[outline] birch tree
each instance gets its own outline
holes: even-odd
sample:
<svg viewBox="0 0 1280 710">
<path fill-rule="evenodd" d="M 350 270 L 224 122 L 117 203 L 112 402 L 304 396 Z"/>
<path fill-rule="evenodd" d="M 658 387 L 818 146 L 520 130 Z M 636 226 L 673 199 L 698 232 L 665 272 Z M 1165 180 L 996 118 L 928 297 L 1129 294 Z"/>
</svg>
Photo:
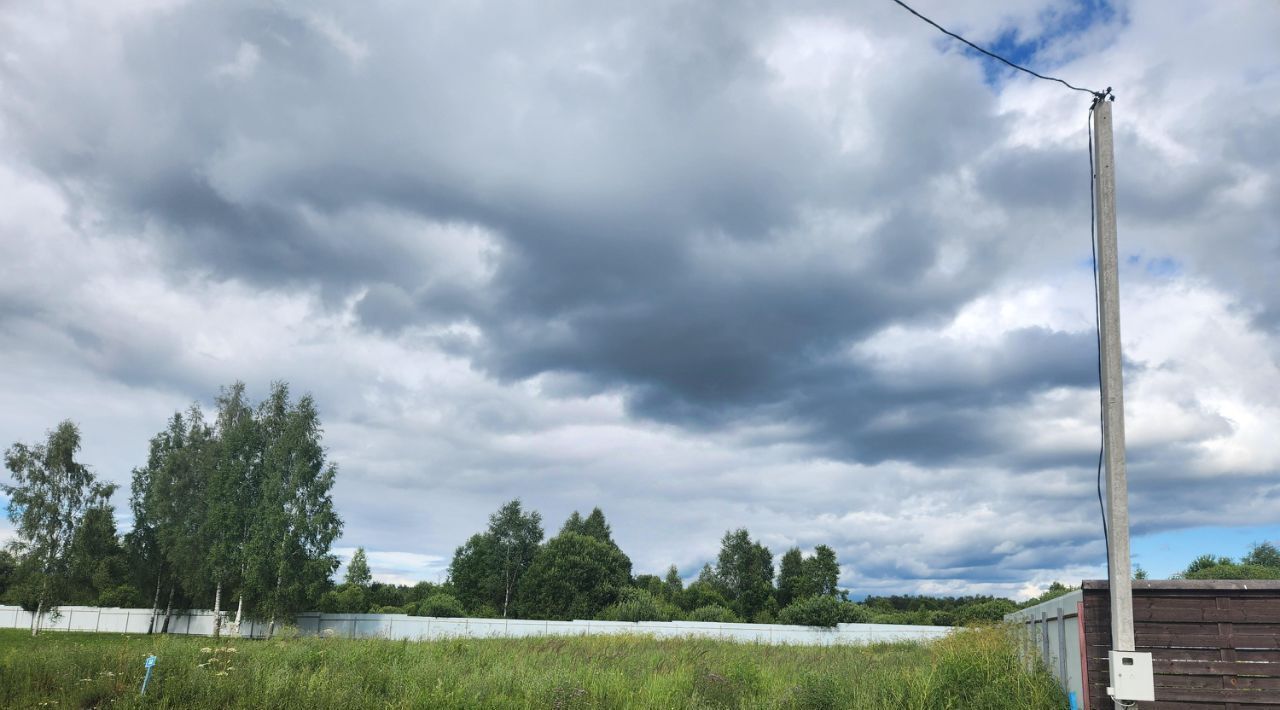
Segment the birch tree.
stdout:
<svg viewBox="0 0 1280 710">
<path fill-rule="evenodd" d="M 277 618 L 289 618 L 322 594 L 339 562 L 329 549 L 341 530 L 341 521 L 334 509 L 331 492 L 336 476 L 336 465 L 327 462 L 321 442 L 322 430 L 313 399 L 308 394 L 291 406 L 286 383 L 276 383 L 259 410 L 259 424 L 263 439 L 262 483 L 245 551 L 247 557 L 245 588 L 256 595 L 255 610 L 269 619 L 268 636 L 274 633 Z"/>
<path fill-rule="evenodd" d="M 48 433 L 45 443 L 32 446 L 17 442 L 6 450 L 5 462 L 14 482 L 0 484 L 1 488 L 9 498 L 8 516 L 18 535 L 12 548 L 30 563 L 36 575 L 37 603 L 31 629 L 33 637 L 38 633 L 40 620 L 46 606 L 56 605 L 66 564 L 66 554 L 78 521 L 95 494 L 95 478 L 88 467 L 76 460 L 81 444 L 80 432 L 75 424 L 67 420 Z"/>
<path fill-rule="evenodd" d="M 222 605 L 225 589 L 240 582 L 244 575 L 246 562 L 244 554 L 250 533 L 252 509 L 261 489 L 261 435 L 251 405 L 246 396 L 244 383 L 238 381 L 222 390 L 217 400 L 218 409 L 211 465 L 208 472 L 206 512 L 202 537 L 207 545 L 204 561 L 206 574 L 214 586 L 214 636 L 220 636 L 223 622 Z M 238 625 L 243 609 L 243 594 L 241 594 L 236 620 Z"/>
</svg>

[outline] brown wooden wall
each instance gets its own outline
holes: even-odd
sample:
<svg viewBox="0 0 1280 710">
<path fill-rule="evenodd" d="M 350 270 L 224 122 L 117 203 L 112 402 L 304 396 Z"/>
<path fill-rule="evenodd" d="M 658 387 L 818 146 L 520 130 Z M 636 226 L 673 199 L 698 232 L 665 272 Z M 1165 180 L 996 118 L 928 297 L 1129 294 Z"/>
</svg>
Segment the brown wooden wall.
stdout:
<svg viewBox="0 0 1280 710">
<path fill-rule="evenodd" d="M 1136 580 L 1132 583 L 1136 650 L 1152 652 L 1157 702 L 1138 704 L 1141 709 L 1184 710 L 1280 708 L 1280 581 L 1148 581 Z M 1083 623 L 1088 710 L 1112 710 L 1113 705 L 1105 691 L 1108 681 L 1107 652 L 1111 644 L 1109 595 L 1106 581 L 1085 581 L 1083 587 Z"/>
</svg>

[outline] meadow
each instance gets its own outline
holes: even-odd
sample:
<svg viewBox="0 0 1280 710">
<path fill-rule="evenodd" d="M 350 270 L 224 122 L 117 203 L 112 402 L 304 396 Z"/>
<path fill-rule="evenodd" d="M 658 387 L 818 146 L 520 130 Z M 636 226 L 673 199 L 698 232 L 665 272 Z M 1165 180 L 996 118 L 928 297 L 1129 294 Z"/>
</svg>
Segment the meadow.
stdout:
<svg viewBox="0 0 1280 710">
<path fill-rule="evenodd" d="M 20 630 L 0 630 L 0 706 L 11 708 L 445 708 L 982 708 L 986 710 L 1066 708 L 1066 699 L 1045 671 L 1027 671 L 1017 658 L 1015 645 L 1002 629 L 965 630 L 939 642 L 832 647 L 765 646 L 708 640 L 658 640 L 646 637 L 557 637 L 419 642 L 301 638 L 258 641 L 182 637 L 50 632 L 35 638 Z M 139 694 L 147 655 L 159 658 L 145 697 Z"/>
</svg>

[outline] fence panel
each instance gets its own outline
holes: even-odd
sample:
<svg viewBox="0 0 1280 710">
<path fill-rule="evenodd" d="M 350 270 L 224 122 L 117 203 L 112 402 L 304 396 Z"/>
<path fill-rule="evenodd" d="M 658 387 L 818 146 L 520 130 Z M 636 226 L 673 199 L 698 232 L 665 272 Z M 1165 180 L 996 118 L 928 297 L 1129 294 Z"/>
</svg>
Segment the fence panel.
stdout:
<svg viewBox="0 0 1280 710">
<path fill-rule="evenodd" d="M 1173 707 L 1189 710 L 1241 709 L 1280 706 L 1280 581 L 1134 580 L 1133 587 L 1136 650 L 1152 652 L 1155 675 L 1156 707 Z M 1111 645 L 1109 590 L 1106 581 L 1083 582 L 1084 631 L 1092 708 L 1112 708 L 1105 691 L 1109 676 L 1107 653 Z"/>
<path fill-rule="evenodd" d="M 432 639 L 451 638 L 504 638 L 553 635 L 647 634 L 658 637 L 709 637 L 748 643 L 818 645 L 903 641 L 925 641 L 940 638 L 951 632 L 949 627 L 860 624 L 842 624 L 833 629 L 802 626 L 710 623 L 706 622 L 621 622 L 586 620 L 562 621 L 414 617 L 401 614 L 329 614 L 306 611 L 295 620 L 300 635 L 347 638 Z M 153 610 L 65 606 L 42 619 L 42 629 L 145 634 L 152 624 Z M 215 614 L 206 610 L 192 610 L 173 614 L 169 621 L 169 634 L 212 636 Z M 16 607 L 0 606 L 0 628 L 29 628 L 32 615 Z M 246 619 L 237 630 L 240 638 L 259 638 L 265 635 L 267 624 Z M 224 634 L 237 636 L 234 625 L 224 621 Z M 155 619 L 156 631 L 163 627 L 164 615 L 162 611 Z"/>
</svg>

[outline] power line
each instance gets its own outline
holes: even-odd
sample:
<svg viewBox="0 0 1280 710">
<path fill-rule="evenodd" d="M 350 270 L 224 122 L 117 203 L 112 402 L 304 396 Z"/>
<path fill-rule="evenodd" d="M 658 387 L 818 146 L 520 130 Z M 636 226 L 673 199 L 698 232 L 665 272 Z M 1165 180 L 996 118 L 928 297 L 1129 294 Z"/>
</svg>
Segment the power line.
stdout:
<svg viewBox="0 0 1280 710">
<path fill-rule="evenodd" d="M 1013 62 L 978 45 L 957 34 L 950 31 L 920 13 L 901 0 L 892 0 L 898 5 L 925 22 L 947 35 L 990 57 L 995 59 L 1013 68 L 1043 80 L 1051 81 L 1060 83 L 1072 90 L 1088 93 L 1097 97 L 1103 95 L 1103 93 L 1076 86 L 1060 78 L 1043 75 Z"/>
</svg>

